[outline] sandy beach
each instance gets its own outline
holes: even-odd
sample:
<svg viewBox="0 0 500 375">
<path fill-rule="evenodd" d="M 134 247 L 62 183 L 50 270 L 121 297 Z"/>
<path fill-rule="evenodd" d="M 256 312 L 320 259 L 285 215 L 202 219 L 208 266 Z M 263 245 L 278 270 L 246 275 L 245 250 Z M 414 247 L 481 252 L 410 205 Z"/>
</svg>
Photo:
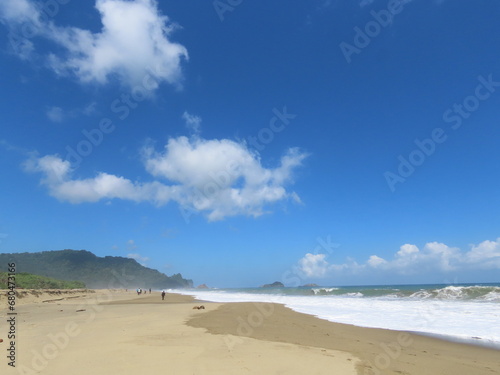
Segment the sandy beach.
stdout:
<svg viewBox="0 0 500 375">
<path fill-rule="evenodd" d="M 225 335 L 229 334 L 249 336 L 256 339 L 290 343 L 350 353 L 359 359 L 356 366 L 359 374 L 387 374 L 436 375 L 440 374 L 453 375 L 483 375 L 500 374 L 500 351 L 478 346 L 462 344 L 404 332 L 360 327 L 329 322 L 307 315 L 295 312 L 279 304 L 247 303 L 235 303 L 220 305 L 217 310 L 204 315 L 200 315 L 190 320 L 189 325 L 196 327 L 203 327 L 212 333 Z"/>
<path fill-rule="evenodd" d="M 15 349 L 16 369 L 8 366 L 8 359 L 3 355 L 0 364 L 3 374 L 76 374 L 135 374 L 139 373 L 202 374 L 420 374 L 480 375 L 500 373 L 499 351 L 479 347 L 448 342 L 401 332 L 364 328 L 332 323 L 292 311 L 281 305 L 244 303 L 222 304 L 197 301 L 188 296 L 168 294 L 163 302 L 158 292 L 139 296 L 133 291 L 101 291 L 82 291 L 64 294 L 41 294 L 35 298 L 30 294 L 18 300 Z M 4 354 L 8 349 L 5 300 L 2 296 L 0 338 L 5 340 L 0 346 Z M 201 305 L 206 308 L 201 310 L 192 308 Z"/>
</svg>

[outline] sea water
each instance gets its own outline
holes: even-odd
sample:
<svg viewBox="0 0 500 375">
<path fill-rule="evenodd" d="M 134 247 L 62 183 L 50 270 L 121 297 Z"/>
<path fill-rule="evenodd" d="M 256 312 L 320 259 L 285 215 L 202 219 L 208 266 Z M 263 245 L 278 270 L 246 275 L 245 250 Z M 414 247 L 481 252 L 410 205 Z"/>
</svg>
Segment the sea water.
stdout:
<svg viewBox="0 0 500 375">
<path fill-rule="evenodd" d="M 367 327 L 407 331 L 437 336 L 450 340 L 468 342 L 500 348 L 500 284 L 463 284 L 459 285 L 407 285 L 332 287 L 264 288 L 185 290 L 180 292 L 203 300 L 217 302 L 271 302 L 283 304 L 295 311 L 316 316 L 329 321 Z"/>
</svg>

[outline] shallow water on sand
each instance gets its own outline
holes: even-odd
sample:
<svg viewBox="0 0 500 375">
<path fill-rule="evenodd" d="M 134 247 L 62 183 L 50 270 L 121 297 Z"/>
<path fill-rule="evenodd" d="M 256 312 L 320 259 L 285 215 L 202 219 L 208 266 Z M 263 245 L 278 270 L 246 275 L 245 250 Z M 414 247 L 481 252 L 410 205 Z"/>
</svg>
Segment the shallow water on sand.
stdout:
<svg viewBox="0 0 500 375">
<path fill-rule="evenodd" d="M 500 329 L 498 325 L 500 318 L 500 284 L 470 284 L 449 286 L 443 285 L 410 285 L 335 287 L 261 288 L 191 290 L 175 291 L 184 294 L 192 295 L 200 299 L 217 302 L 272 302 L 284 304 L 294 310 L 334 322 L 352 324 L 357 326 L 410 331 L 440 336 L 452 340 L 460 340 L 500 348 Z"/>
</svg>

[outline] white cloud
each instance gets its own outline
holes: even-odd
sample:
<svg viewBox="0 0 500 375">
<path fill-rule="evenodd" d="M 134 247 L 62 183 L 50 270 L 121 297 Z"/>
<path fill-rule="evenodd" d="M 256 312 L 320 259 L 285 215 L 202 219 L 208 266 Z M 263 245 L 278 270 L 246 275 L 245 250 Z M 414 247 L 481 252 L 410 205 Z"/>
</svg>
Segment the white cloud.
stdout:
<svg viewBox="0 0 500 375">
<path fill-rule="evenodd" d="M 51 107 L 47 110 L 46 114 L 49 119 L 54 122 L 62 122 L 64 119 L 65 115 L 63 110 L 61 107 L 53 106 L 55 107 Z"/>
<path fill-rule="evenodd" d="M 411 257 L 419 253 L 419 249 L 414 245 L 408 244 L 406 244 L 401 246 L 399 251 L 395 254 L 400 257 L 405 257 L 409 256 Z"/>
<path fill-rule="evenodd" d="M 320 278 L 324 277 L 328 274 L 330 267 L 329 263 L 325 259 L 327 254 L 315 254 L 307 253 L 303 258 L 299 260 L 299 269 L 306 277 L 315 278 Z"/>
<path fill-rule="evenodd" d="M 477 245 L 472 245 L 470 250 L 464 252 L 457 248 L 451 247 L 443 243 L 435 242 L 426 243 L 422 249 L 413 244 L 403 244 L 391 260 L 387 260 L 377 255 L 371 255 L 364 264 L 359 264 L 352 260 L 343 264 L 334 264 L 327 262 L 325 254 L 312 254 L 308 253 L 298 261 L 299 273 L 311 278 L 320 277 L 328 277 L 340 272 L 344 275 L 362 274 L 371 275 L 383 273 L 405 275 L 420 275 L 441 273 L 446 274 L 452 271 L 466 271 L 500 269 L 500 237 L 495 241 L 484 241 Z"/>
<path fill-rule="evenodd" d="M 304 257 L 299 260 L 296 269 L 298 275 L 301 275 L 305 278 L 324 278 L 343 271 L 349 269 L 356 274 L 358 268 L 363 268 L 351 259 L 348 259 L 348 263 L 340 264 L 331 264 L 326 260 L 327 256 L 326 254 L 318 253 L 317 254 L 307 253 Z"/>
<path fill-rule="evenodd" d="M 202 120 L 201 117 L 194 115 L 191 114 L 186 111 L 185 111 L 182 116 L 182 117 L 186 124 L 186 127 L 195 134 L 199 134 L 201 129 L 201 124 Z"/>
<path fill-rule="evenodd" d="M 71 179 L 72 172 L 71 167 L 69 162 L 55 155 L 50 155 L 39 158 L 29 159 L 25 164 L 27 171 L 43 173 L 41 183 L 48 187 L 50 195 L 62 201 L 67 201 L 73 203 L 96 202 L 102 199 L 125 199 L 138 202 L 146 200 L 161 204 L 168 202 L 170 193 L 169 187 L 160 184 L 156 182 L 142 184 L 133 182 L 125 178 L 105 173 L 98 173 L 96 177 L 85 179 Z"/>
<path fill-rule="evenodd" d="M 421 251 L 416 245 L 408 244 L 402 245 L 395 255 L 393 260 L 389 261 L 385 260 L 376 262 L 379 257 L 374 254 L 366 263 L 373 268 L 386 269 L 401 274 L 416 274 L 436 270 L 445 272 L 454 270 L 459 266 L 460 260 L 460 254 L 459 249 L 450 247 L 442 243 L 434 242 L 426 243 Z"/>
<path fill-rule="evenodd" d="M 0 19 L 5 23 L 14 23 L 19 24 L 29 22 L 35 26 L 40 24 L 39 16 L 39 12 L 34 3 L 28 0 L 2 0 L 0 3 Z"/>
<path fill-rule="evenodd" d="M 425 245 L 424 249 L 429 256 L 430 260 L 438 262 L 439 268 L 444 271 L 450 271 L 454 270 L 458 267 L 460 260 L 461 255 L 459 249 L 450 247 L 442 243 L 432 242 Z"/>
<path fill-rule="evenodd" d="M 150 149 L 146 150 L 146 168 L 153 176 L 180 183 L 182 187 L 182 193 L 179 198 L 179 203 L 188 205 L 199 211 L 209 211 L 209 220 L 218 220 L 224 217 L 243 214 L 257 216 L 262 215 L 264 205 L 294 196 L 287 192 L 284 186 L 291 179 L 294 168 L 300 165 L 306 155 L 295 149 L 291 149 L 282 157 L 280 166 L 274 169 L 263 168 L 258 155 L 249 150 L 246 145 L 225 139 L 217 140 L 189 139 L 185 137 L 180 137 L 175 139 L 170 139 L 163 152 L 158 153 Z"/>
<path fill-rule="evenodd" d="M 60 123 L 70 118 L 75 118 L 83 114 L 83 115 L 87 116 L 91 116 L 97 113 L 97 102 L 92 102 L 85 106 L 78 108 L 66 109 L 60 108 L 62 107 L 56 106 L 48 107 L 46 111 L 46 115 L 51 121 L 56 123 Z"/>
<path fill-rule="evenodd" d="M 105 199 L 119 199 L 140 202 L 147 201 L 159 206 L 175 200 L 186 212 L 204 212 L 210 221 L 221 220 L 228 216 L 247 215 L 256 217 L 263 214 L 267 205 L 286 199 L 296 199 L 297 195 L 287 191 L 285 187 L 292 179 L 292 173 L 307 155 L 296 149 L 289 149 L 282 158 L 279 166 L 273 169 L 263 167 L 257 154 L 248 149 L 246 145 L 225 139 L 219 140 L 189 139 L 184 137 L 170 139 L 162 152 L 156 152 L 151 146 L 143 150 L 145 168 L 156 180 L 149 182 L 135 182 L 123 177 L 101 172 L 94 177 L 83 179 L 74 178 L 70 163 L 55 155 L 32 158 L 25 163 L 26 171 L 42 173 L 41 183 L 48 188 L 50 195 L 60 200 L 73 203 L 96 202 Z"/>
<path fill-rule="evenodd" d="M 7 25 L 10 31 L 8 35 L 10 49 L 23 60 L 30 60 L 35 50 L 33 42 L 23 35 L 29 35 L 32 37 L 38 34 L 41 26 L 39 11 L 31 1 L 27 0 L 2 0 L 0 3 L 0 23 Z"/>
<path fill-rule="evenodd" d="M 368 265 L 374 268 L 375 268 L 387 265 L 387 261 L 384 259 L 378 256 L 374 255 L 372 255 L 367 262 Z"/>
<path fill-rule="evenodd" d="M 418 267 L 416 267 L 419 262 L 418 260 L 421 259 L 422 254 L 421 253 L 417 246 L 409 244 L 405 244 L 400 247 L 400 249 L 395 255 L 395 259 L 392 261 L 387 263 L 385 267 L 391 268 L 395 268 L 399 270 L 404 270 L 404 273 L 412 273 L 416 271 Z"/>
<path fill-rule="evenodd" d="M 96 6 L 103 26 L 101 32 L 97 33 L 74 27 L 59 27 L 50 20 L 40 21 L 41 12 L 33 6 L 33 2 L 26 0 L 2 0 L 0 19 L 14 30 L 19 24 L 28 20 L 36 26 L 39 36 L 52 41 L 64 49 L 47 55 L 48 64 L 58 75 L 72 75 L 82 82 L 107 83 L 110 78 L 117 77 L 123 85 L 132 89 L 137 88 L 146 89 L 146 94 L 151 94 L 163 81 L 179 87 L 182 78 L 181 61 L 188 58 L 187 48 L 177 43 L 171 42 L 169 38 L 176 26 L 170 22 L 168 17 L 159 13 L 156 0 L 96 0 Z M 24 57 L 34 48 L 32 41 L 25 38 L 22 43 L 27 45 L 17 52 Z"/>
<path fill-rule="evenodd" d="M 137 247 L 137 245 L 136 245 L 134 240 L 131 239 L 127 241 L 127 248 L 130 252 L 130 250 L 135 250 Z"/>
<path fill-rule="evenodd" d="M 481 268 L 500 268 L 500 237 L 495 241 L 484 241 L 477 245 L 472 245 L 470 251 L 465 254 L 465 261 L 468 263 L 479 266 Z"/>
<path fill-rule="evenodd" d="M 151 259 L 148 257 L 144 257 L 137 253 L 129 253 L 127 256 L 127 257 L 135 260 L 141 264 L 141 265 L 146 266 L 146 263 Z"/>
</svg>

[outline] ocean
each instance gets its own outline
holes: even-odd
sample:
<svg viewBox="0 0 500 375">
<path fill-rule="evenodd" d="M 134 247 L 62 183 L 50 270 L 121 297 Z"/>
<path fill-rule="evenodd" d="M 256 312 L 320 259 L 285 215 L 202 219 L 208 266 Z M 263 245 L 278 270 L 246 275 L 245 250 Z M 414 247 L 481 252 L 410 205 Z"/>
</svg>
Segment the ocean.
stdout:
<svg viewBox="0 0 500 375">
<path fill-rule="evenodd" d="M 177 290 L 173 292 L 191 295 L 202 300 L 217 302 L 271 302 L 283 304 L 295 311 L 316 316 L 329 321 L 367 327 L 406 331 L 435 336 L 449 340 L 466 342 L 493 347 L 500 349 L 500 283 L 487 284 L 425 285 L 355 286 L 260 288 L 255 288 L 192 290 Z"/>
</svg>

